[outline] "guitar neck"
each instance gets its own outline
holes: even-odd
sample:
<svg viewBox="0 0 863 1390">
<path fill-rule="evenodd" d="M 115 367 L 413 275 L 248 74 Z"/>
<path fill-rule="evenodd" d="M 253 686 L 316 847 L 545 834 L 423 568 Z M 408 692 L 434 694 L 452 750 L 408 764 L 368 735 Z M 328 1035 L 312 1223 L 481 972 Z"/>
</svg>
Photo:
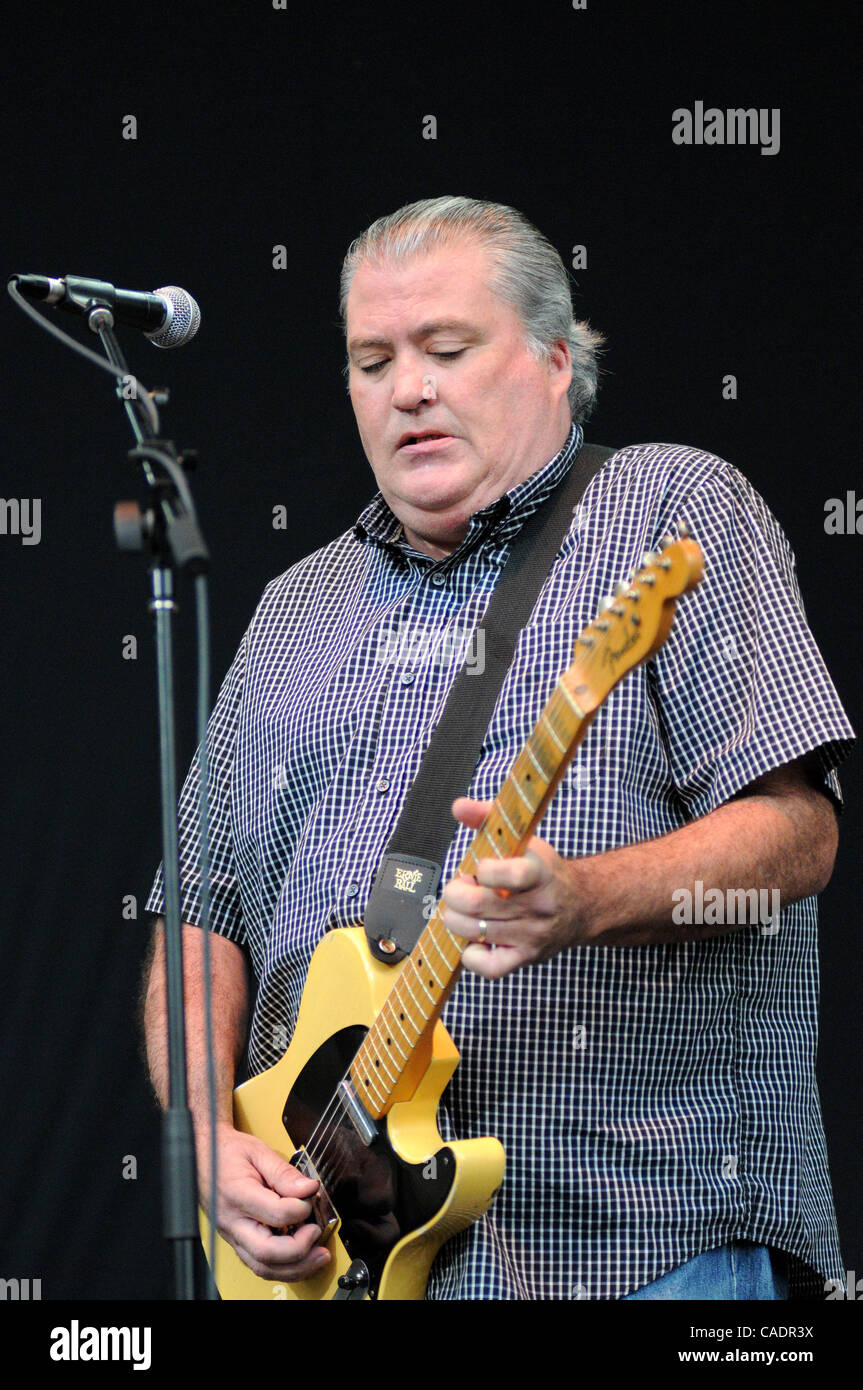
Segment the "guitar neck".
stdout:
<svg viewBox="0 0 863 1390">
<path fill-rule="evenodd" d="M 457 977 L 468 939 L 452 933 L 444 924 L 438 904 L 412 953 L 406 958 L 394 986 L 351 1066 L 351 1078 L 358 1094 L 374 1119 L 383 1116 L 397 1097 L 398 1088 L 420 1048 L 430 1044 L 431 1033 Z M 473 875 L 481 858 L 513 858 L 522 852 L 542 818 L 564 772 L 598 708 L 598 702 L 589 710 L 583 706 L 590 699 L 587 685 L 575 685 L 571 669 L 558 682 L 537 723 L 457 870 L 459 875 Z"/>
<path fill-rule="evenodd" d="M 615 586 L 615 597 L 604 600 L 599 613 L 577 639 L 574 664 L 560 677 L 534 729 L 458 868 L 459 875 L 474 875 L 481 858 L 513 858 L 523 851 L 544 813 L 567 766 L 603 701 L 626 673 L 657 651 L 670 631 L 676 598 L 699 584 L 704 557 L 681 522 L 681 540 L 665 537 L 659 554 L 648 553 L 633 579 Z M 351 1065 L 350 1075 L 357 1094 L 373 1119 L 382 1117 L 396 1101 L 409 1099 L 429 1062 L 433 1029 L 457 977 L 468 939 L 452 934 L 444 924 L 439 904 L 409 957 L 405 959 L 390 994 Z"/>
</svg>

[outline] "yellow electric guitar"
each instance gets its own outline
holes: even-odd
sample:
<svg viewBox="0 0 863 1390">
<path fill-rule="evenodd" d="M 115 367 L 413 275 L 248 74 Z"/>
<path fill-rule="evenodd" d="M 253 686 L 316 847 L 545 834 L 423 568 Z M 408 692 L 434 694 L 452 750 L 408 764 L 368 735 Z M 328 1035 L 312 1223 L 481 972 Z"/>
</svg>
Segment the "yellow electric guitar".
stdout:
<svg viewBox="0 0 863 1390">
<path fill-rule="evenodd" d="M 259 1138 L 321 1184 L 314 1200 L 315 1218 L 334 1257 L 323 1271 L 300 1283 L 271 1282 L 254 1275 L 222 1237 L 217 1237 L 214 1278 L 223 1299 L 316 1300 L 335 1298 L 423 1299 L 431 1263 L 444 1242 L 485 1213 L 502 1181 L 505 1157 L 497 1139 L 481 1138 L 444 1144 L 435 1123 L 439 1100 L 460 1058 L 439 1017 L 456 981 L 467 940 L 448 932 L 436 907 L 413 952 L 394 968 L 372 958 L 362 927 L 329 931 L 313 954 L 291 1045 L 277 1064 L 235 1089 L 235 1127 Z M 576 642 L 573 664 L 559 679 L 542 714 L 457 871 L 468 875 L 485 856 L 514 857 L 523 851 L 597 710 L 623 676 L 658 650 L 670 631 L 676 599 L 700 582 L 703 554 L 682 526 L 680 541 L 666 537 L 658 554 L 648 554 L 632 581 L 620 584 Z M 201 1234 L 209 1257 L 209 1221 L 201 1214 Z"/>
</svg>

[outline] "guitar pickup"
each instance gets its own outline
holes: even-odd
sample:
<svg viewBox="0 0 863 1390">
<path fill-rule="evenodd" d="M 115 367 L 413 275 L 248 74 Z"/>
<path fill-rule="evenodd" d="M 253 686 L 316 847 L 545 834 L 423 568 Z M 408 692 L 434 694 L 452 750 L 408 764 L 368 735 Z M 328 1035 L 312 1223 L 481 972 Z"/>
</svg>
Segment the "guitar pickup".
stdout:
<svg viewBox="0 0 863 1390">
<path fill-rule="evenodd" d="M 315 1244 L 324 1245 L 338 1229 L 340 1224 L 340 1219 L 313 1164 L 304 1148 L 299 1148 L 288 1162 L 305 1176 L 315 1179 L 319 1184 L 318 1191 L 309 1199 L 312 1207 L 312 1219 L 322 1230 Z M 281 1228 L 269 1228 L 277 1235 L 292 1235 L 300 1226 L 294 1225 Z"/>
<path fill-rule="evenodd" d="M 344 1112 L 364 1146 L 368 1147 L 378 1135 L 377 1127 L 360 1101 L 349 1079 L 344 1079 L 340 1083 L 337 1095 L 338 1100 Z"/>
</svg>

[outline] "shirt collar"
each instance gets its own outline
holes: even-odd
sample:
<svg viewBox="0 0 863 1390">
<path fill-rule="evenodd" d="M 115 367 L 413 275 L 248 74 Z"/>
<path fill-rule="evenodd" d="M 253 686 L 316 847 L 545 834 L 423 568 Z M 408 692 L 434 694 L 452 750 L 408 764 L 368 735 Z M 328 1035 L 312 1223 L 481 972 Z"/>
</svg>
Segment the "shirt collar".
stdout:
<svg viewBox="0 0 863 1390">
<path fill-rule="evenodd" d="M 445 557 L 448 563 L 455 562 L 476 545 L 479 539 L 494 536 L 496 541 L 508 541 L 554 489 L 571 467 L 582 445 L 584 432 L 581 426 L 573 423 L 562 447 L 550 460 L 534 473 L 470 517 L 466 536 L 450 557 Z M 417 550 L 404 538 L 402 525 L 379 491 L 360 514 L 353 529 L 355 537 L 361 541 L 370 540 L 392 551 L 430 559 Z"/>
</svg>

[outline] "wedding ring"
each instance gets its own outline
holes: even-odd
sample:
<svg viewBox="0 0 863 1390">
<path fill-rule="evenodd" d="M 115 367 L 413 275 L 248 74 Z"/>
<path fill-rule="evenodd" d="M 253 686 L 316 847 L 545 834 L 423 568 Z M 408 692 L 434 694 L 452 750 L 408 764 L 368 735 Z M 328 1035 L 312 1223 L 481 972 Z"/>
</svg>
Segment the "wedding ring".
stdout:
<svg viewBox="0 0 863 1390">
<path fill-rule="evenodd" d="M 480 919 L 479 924 L 479 933 L 478 940 L 480 944 L 485 943 L 488 930 L 488 922 L 484 919 Z"/>
</svg>

